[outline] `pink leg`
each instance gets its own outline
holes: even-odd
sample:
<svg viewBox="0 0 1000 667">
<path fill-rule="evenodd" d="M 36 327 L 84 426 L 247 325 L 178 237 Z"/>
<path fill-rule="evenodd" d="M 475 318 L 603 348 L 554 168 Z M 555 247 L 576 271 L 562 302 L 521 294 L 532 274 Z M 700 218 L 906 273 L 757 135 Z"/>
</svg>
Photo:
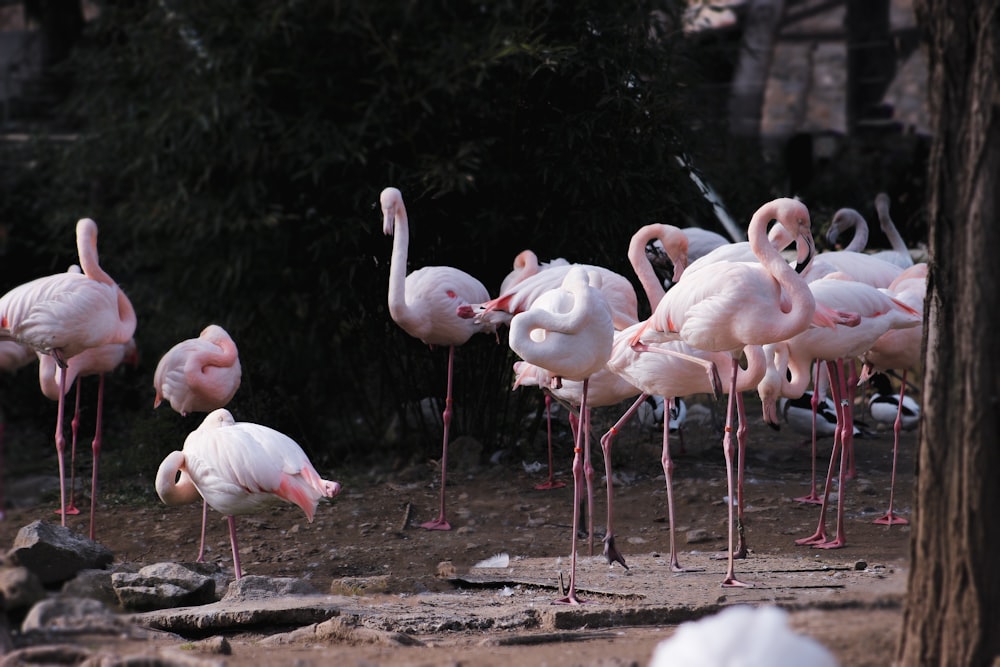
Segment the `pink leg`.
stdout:
<svg viewBox="0 0 1000 667">
<path fill-rule="evenodd" d="M 594 478 L 595 472 L 592 464 L 590 440 L 590 410 L 588 407 L 583 414 L 582 427 L 583 427 L 584 449 L 584 470 L 587 492 L 587 524 L 588 546 L 588 555 L 593 556 L 594 539 L 593 516 L 593 500 Z M 605 471 L 610 478 L 610 469 Z"/>
<path fill-rule="evenodd" d="M 901 427 L 901 416 L 905 394 L 906 380 L 907 374 L 905 369 L 902 373 L 901 384 L 897 414 L 894 424 L 894 442 L 889 503 L 887 513 L 883 516 L 874 520 L 873 523 L 891 526 L 892 525 L 906 525 L 910 522 L 905 518 L 895 515 L 893 511 L 894 495 L 894 485 L 896 473 L 899 439 Z"/>
<path fill-rule="evenodd" d="M 839 395 L 840 412 L 838 412 L 838 429 L 841 434 L 841 439 L 844 444 L 841 451 L 838 485 L 837 520 L 836 537 L 832 540 L 814 545 L 815 548 L 830 549 L 841 548 L 847 544 L 844 531 L 844 513 L 846 493 L 846 485 L 849 473 L 848 468 L 848 461 L 850 457 L 849 446 L 852 440 L 851 436 L 853 432 L 852 409 L 850 403 L 851 394 L 845 385 L 844 363 L 842 359 L 837 359 L 837 376 L 836 380 L 839 384 Z"/>
<path fill-rule="evenodd" d="M 105 377 L 102 372 L 99 377 L 96 421 L 95 424 L 95 434 L 92 443 L 92 482 L 90 516 L 90 529 L 89 536 L 91 540 L 95 540 L 95 529 L 96 501 L 98 494 L 98 475 L 99 463 L 102 441 L 102 423 Z"/>
<path fill-rule="evenodd" d="M 534 488 L 537 490 L 547 490 L 564 487 L 565 483 L 561 481 L 555 481 L 553 475 L 554 466 L 552 433 L 551 410 L 552 396 L 546 392 L 544 395 L 547 425 L 548 455 L 548 481 L 537 484 Z"/>
<path fill-rule="evenodd" d="M 850 372 L 846 379 L 846 393 L 847 401 L 846 405 L 847 413 L 847 421 L 848 427 L 845 434 L 845 442 L 844 453 L 848 458 L 847 480 L 856 478 L 856 461 L 854 449 L 854 429 L 853 425 L 854 421 L 854 407 L 858 377 L 856 369 L 856 361 L 852 359 L 847 362 Z"/>
<path fill-rule="evenodd" d="M 64 457 L 65 441 L 63 430 L 63 419 L 65 404 L 64 398 L 65 394 L 65 384 L 66 374 L 63 372 L 60 384 L 60 392 L 57 404 L 57 421 L 55 437 L 55 442 L 57 453 L 58 467 L 60 482 L 60 507 L 59 512 L 61 516 L 61 524 L 64 528 L 66 523 L 66 506 Z M 57 357 L 57 361 L 59 361 L 61 366 L 65 369 L 65 361 Z"/>
<path fill-rule="evenodd" d="M 675 572 L 684 572 L 703 571 L 703 568 L 686 568 L 679 565 L 678 552 L 676 547 L 674 501 L 672 483 L 674 466 L 670 452 L 669 433 L 669 419 L 665 418 L 664 423 L 661 456 L 661 465 L 664 471 L 667 497 L 669 529 L 670 555 L 671 570 Z M 667 412 L 675 399 L 665 399 L 665 412 Z"/>
<path fill-rule="evenodd" d="M 65 512 L 70 515 L 79 515 L 79 510 L 75 505 L 75 455 L 78 431 L 80 422 L 80 412 L 81 388 L 82 380 L 78 377 L 75 381 L 75 406 L 74 415 L 71 421 L 71 452 L 70 479 L 69 488 L 70 494 L 68 502 L 65 508 Z M 55 510 L 58 513 L 62 510 Z"/>
<path fill-rule="evenodd" d="M 238 549 L 238 545 L 236 531 L 235 517 L 231 515 L 227 517 L 229 528 L 232 550 L 234 566 L 235 577 L 238 581 L 242 576 L 242 573 Z"/>
<path fill-rule="evenodd" d="M 738 470 L 737 505 L 738 509 L 737 522 L 738 545 L 734 554 L 734 558 L 745 559 L 748 554 L 748 549 L 746 545 L 744 516 L 745 510 L 745 466 L 747 425 L 744 402 L 742 393 L 737 393 L 736 401 L 739 424 L 737 431 L 738 455 Z"/>
<path fill-rule="evenodd" d="M 582 493 L 583 475 L 583 467 L 581 441 L 584 428 L 579 428 L 574 449 L 573 472 L 574 483 L 573 498 L 572 537 L 571 546 L 571 570 L 568 594 L 562 598 L 555 600 L 552 604 L 570 604 L 575 605 L 586 602 L 577 597 L 576 592 L 577 531 Z M 585 413 L 589 380 L 584 379 L 582 388 L 581 413 Z"/>
<path fill-rule="evenodd" d="M 206 539 L 207 513 L 208 508 L 207 501 L 203 500 L 202 523 L 200 539 L 200 544 L 198 554 L 196 560 L 199 563 L 204 562 L 204 556 Z"/>
<path fill-rule="evenodd" d="M 613 481 L 611 473 L 611 450 L 614 439 L 618 434 L 620 429 L 631 419 L 648 395 L 643 393 L 638 398 L 601 439 L 601 443 L 607 479 L 606 483 L 607 499 L 607 525 L 604 540 L 604 555 L 607 559 L 609 566 L 618 561 L 625 569 L 629 569 L 623 557 L 615 546 L 615 536 L 613 526 Z"/>
<path fill-rule="evenodd" d="M 734 534 L 734 513 L 733 500 L 735 496 L 733 469 L 733 452 L 732 433 L 737 374 L 739 367 L 738 357 L 734 357 L 732 362 L 730 391 L 727 403 L 727 413 L 723 444 L 724 455 L 727 469 L 727 494 L 728 524 L 728 562 L 726 575 L 721 584 L 724 587 L 752 587 L 752 584 L 745 583 L 735 578 L 733 532 Z"/>
<path fill-rule="evenodd" d="M 447 390 L 445 402 L 445 408 L 442 415 L 443 425 L 443 440 L 441 464 L 441 482 L 439 515 L 436 520 L 423 523 L 421 527 L 431 530 L 450 530 L 451 526 L 446 519 L 446 480 L 447 458 L 450 424 L 452 416 L 452 385 L 454 354 L 455 350 L 454 346 L 450 346 L 449 351 L 447 385 Z"/>
<path fill-rule="evenodd" d="M 832 485 L 833 476 L 837 458 L 842 449 L 841 431 L 840 426 L 842 409 L 838 393 L 835 388 L 835 378 L 834 366 L 832 362 L 828 362 L 828 367 L 831 377 L 831 391 L 834 396 L 836 406 L 838 425 L 834 432 L 833 443 L 830 462 L 824 488 L 817 530 L 813 535 L 794 541 L 798 545 L 818 545 L 826 542 L 825 519 L 828 500 Z"/>
<path fill-rule="evenodd" d="M 820 400 L 819 383 L 821 368 L 821 361 L 817 359 L 814 364 L 813 391 L 811 399 L 812 419 L 812 447 L 811 470 L 811 486 L 810 493 L 806 496 L 795 498 L 797 502 L 817 504 L 822 503 L 822 499 L 817 495 L 816 476 L 817 436 L 816 417 Z"/>
</svg>

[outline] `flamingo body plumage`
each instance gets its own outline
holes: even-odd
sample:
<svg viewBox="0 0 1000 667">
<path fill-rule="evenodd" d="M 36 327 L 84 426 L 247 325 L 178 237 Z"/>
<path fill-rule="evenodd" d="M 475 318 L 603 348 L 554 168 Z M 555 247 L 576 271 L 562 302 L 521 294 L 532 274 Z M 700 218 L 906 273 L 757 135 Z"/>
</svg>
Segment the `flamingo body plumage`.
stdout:
<svg viewBox="0 0 1000 667">
<path fill-rule="evenodd" d="M 226 330 L 220 326 L 213 324 L 204 328 L 197 337 L 179 342 L 160 358 L 154 374 L 154 409 L 166 400 L 173 410 L 184 416 L 192 412 L 208 412 L 228 405 L 240 387 L 242 372 L 237 346 Z"/>
</svg>

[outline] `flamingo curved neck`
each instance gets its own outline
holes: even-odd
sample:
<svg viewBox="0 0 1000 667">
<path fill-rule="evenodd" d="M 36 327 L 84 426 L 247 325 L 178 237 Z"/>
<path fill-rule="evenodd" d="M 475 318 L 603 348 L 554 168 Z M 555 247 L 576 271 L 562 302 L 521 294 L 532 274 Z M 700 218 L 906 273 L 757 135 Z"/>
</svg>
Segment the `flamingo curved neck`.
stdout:
<svg viewBox="0 0 1000 667">
<path fill-rule="evenodd" d="M 841 209 L 846 219 L 844 230 L 853 227 L 854 231 L 851 242 L 843 249 L 847 251 L 860 252 L 864 251 L 867 246 L 869 235 L 869 228 L 867 222 L 859 212 L 853 209 Z"/>
<path fill-rule="evenodd" d="M 651 310 L 655 310 L 660 301 L 664 297 L 666 292 L 654 270 L 645 251 L 647 244 L 655 239 L 660 241 L 675 267 L 673 283 L 679 279 L 687 263 L 687 238 L 678 228 L 662 224 L 650 224 L 641 228 L 633 235 L 628 248 L 628 258 L 648 300 Z"/>
<path fill-rule="evenodd" d="M 405 284 L 408 255 L 408 245 L 409 237 L 407 213 L 402 201 L 397 201 L 394 210 L 394 220 L 392 224 L 393 246 L 390 264 L 388 292 L 388 305 L 391 316 L 396 323 L 409 319 L 410 313 L 405 297 Z"/>
<path fill-rule="evenodd" d="M 809 327 L 815 311 L 815 299 L 806 282 L 799 273 L 811 263 L 813 256 L 813 241 L 808 229 L 808 211 L 800 202 L 790 199 L 777 199 L 757 210 L 748 227 L 748 237 L 751 249 L 763 267 L 779 285 L 787 297 L 788 308 L 775 313 L 774 333 L 788 332 L 787 338 Z M 773 219 L 777 219 L 780 224 L 793 235 L 797 249 L 796 268 L 789 265 L 778 250 L 769 242 L 766 226 Z"/>
<path fill-rule="evenodd" d="M 201 495 L 188 474 L 184 471 L 185 463 L 185 457 L 182 451 L 174 451 L 167 455 L 159 467 L 155 480 L 155 488 L 162 501 L 168 505 L 190 504 L 200 499 Z"/>
</svg>

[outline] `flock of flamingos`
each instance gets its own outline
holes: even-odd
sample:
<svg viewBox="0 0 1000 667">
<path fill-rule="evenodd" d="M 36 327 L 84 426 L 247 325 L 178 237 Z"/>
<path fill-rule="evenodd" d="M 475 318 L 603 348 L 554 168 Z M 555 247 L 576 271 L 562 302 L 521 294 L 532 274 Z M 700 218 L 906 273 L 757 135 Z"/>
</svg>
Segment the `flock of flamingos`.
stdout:
<svg viewBox="0 0 1000 667">
<path fill-rule="evenodd" d="M 825 533 L 827 502 L 836 474 L 842 481 L 852 465 L 854 389 L 876 372 L 891 369 L 904 373 L 918 367 L 927 265 L 916 263 L 889 219 L 887 196 L 876 198 L 876 210 L 893 250 L 880 253 L 864 252 L 868 228 L 858 211 L 841 208 L 830 225 L 829 239 L 854 226 L 854 240 L 845 250 L 816 253 L 808 208 L 797 199 L 779 198 L 762 205 L 750 219 L 746 242 L 734 243 L 706 231 L 651 223 L 634 234 L 627 253 L 653 315 L 640 321 L 637 294 L 628 279 L 605 268 L 558 259 L 543 263 L 529 250 L 519 254 L 496 299 L 475 277 L 450 266 L 428 266 L 407 274 L 408 219 L 400 190 L 389 186 L 380 193 L 384 233 L 393 237 L 388 293 L 389 315 L 404 331 L 425 344 L 449 348 L 442 448 L 439 515 L 421 527 L 449 531 L 445 495 L 455 349 L 474 335 L 509 327 L 508 343 L 517 357 L 515 386 L 536 385 L 574 409 L 573 522 L 569 589 L 556 603 L 580 604 L 576 589 L 577 529 L 584 486 L 592 497 L 589 409 L 637 399 L 600 442 L 608 471 L 614 435 L 651 395 L 670 398 L 699 393 L 729 396 L 723 440 L 728 492 L 728 565 L 722 586 L 748 586 L 735 575 L 735 560 L 745 553 L 742 532 L 742 465 L 746 438 L 745 391 L 758 391 L 765 421 L 777 423 L 780 402 L 811 395 L 814 414 L 827 391 L 836 410 L 834 444 L 824 488 L 818 493 L 814 468 L 812 491 L 804 500 L 822 505 L 816 533 L 797 542 L 823 549 L 844 546 L 844 493 L 838 494 L 835 536 Z M 294 502 L 311 521 L 320 500 L 340 493 L 339 483 L 323 479 L 294 440 L 266 426 L 236 421 L 226 407 L 240 386 L 241 371 L 236 344 L 225 330 L 212 323 L 197 337 L 180 342 L 161 357 L 154 376 L 155 407 L 166 401 L 178 413 L 208 413 L 201 425 L 161 463 L 154 486 L 165 504 L 203 503 L 228 517 L 235 576 L 242 577 L 234 518 L 275 502 Z M 17 286 L 0 298 L 0 365 L 10 371 L 37 360 L 43 394 L 58 402 L 55 441 L 59 466 L 61 519 L 78 511 L 66 491 L 64 415 L 67 391 L 84 376 L 99 376 L 97 425 L 93 448 L 90 536 L 93 540 L 104 374 L 135 358 L 136 315 L 128 298 L 98 262 L 96 222 L 83 218 L 76 226 L 79 266 Z M 662 461 L 667 490 L 672 568 L 683 572 L 675 547 L 668 419 L 664 419 Z M 605 554 L 611 562 L 626 563 L 615 547 L 611 477 L 608 473 Z M 660 280 L 648 251 L 657 246 L 674 267 L 671 280 Z M 892 496 L 882 523 L 906 522 L 892 512 Z M 895 424 L 897 446 L 901 415 L 897 408 Z M 204 551 L 204 520 L 199 558 Z M 75 419 L 71 447 L 75 452 Z"/>
</svg>

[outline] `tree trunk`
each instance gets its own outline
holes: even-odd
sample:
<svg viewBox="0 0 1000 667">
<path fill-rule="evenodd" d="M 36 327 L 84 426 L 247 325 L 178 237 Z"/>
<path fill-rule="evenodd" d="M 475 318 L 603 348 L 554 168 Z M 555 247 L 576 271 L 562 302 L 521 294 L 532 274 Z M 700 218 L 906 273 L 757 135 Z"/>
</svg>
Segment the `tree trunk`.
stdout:
<svg viewBox="0 0 1000 667">
<path fill-rule="evenodd" d="M 996 203 L 1000 177 L 1000 12 L 997 1 L 916 0 L 916 8 L 928 47 L 930 104 L 933 136 L 928 184 L 929 249 L 932 260 L 928 286 L 923 421 L 919 442 L 909 584 L 898 656 L 901 665 L 989 665 L 1000 652 L 997 620 L 1000 616 L 1000 532 L 992 523 L 1000 514 L 1000 444 L 1000 362 L 991 352 L 1000 322 L 1000 227 Z"/>
<path fill-rule="evenodd" d="M 761 115 L 769 69 L 779 24 L 784 13 L 784 0 L 752 0 L 748 4 L 743 37 L 738 63 L 731 85 L 729 108 L 730 131 L 733 136 L 754 139 L 759 136 Z"/>
</svg>

